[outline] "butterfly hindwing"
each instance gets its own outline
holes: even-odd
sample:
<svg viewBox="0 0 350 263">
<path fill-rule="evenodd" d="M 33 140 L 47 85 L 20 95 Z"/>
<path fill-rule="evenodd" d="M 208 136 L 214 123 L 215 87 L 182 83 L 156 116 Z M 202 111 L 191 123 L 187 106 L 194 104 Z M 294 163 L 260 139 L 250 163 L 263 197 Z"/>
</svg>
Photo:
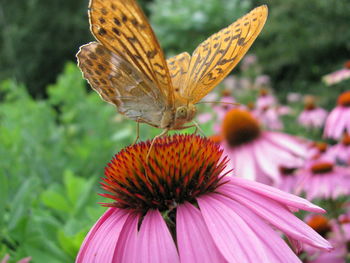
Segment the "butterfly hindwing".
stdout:
<svg viewBox="0 0 350 263">
<path fill-rule="evenodd" d="M 167 99 L 167 104 L 171 107 L 174 103 L 174 97 L 172 83 L 164 56 L 157 39 L 144 14 L 134 0 L 113 1 L 101 0 L 91 0 L 89 12 L 91 30 L 96 38 L 108 49 L 123 58 L 139 71 L 157 86 Z"/>
<path fill-rule="evenodd" d="M 264 5 L 256 8 L 229 26 L 223 29 L 210 37 L 198 46 L 192 55 L 185 83 L 185 88 L 180 94 L 194 104 L 201 100 L 206 95 L 225 77 L 226 77 L 237 64 L 248 50 L 262 29 L 267 18 L 267 7 Z"/>
<path fill-rule="evenodd" d="M 78 61 L 78 65 L 82 71 L 85 79 L 87 79 L 92 88 L 106 101 L 116 106 L 119 112 L 136 121 L 145 122 L 154 126 L 159 127 L 161 122 L 163 112 L 166 106 L 166 98 L 155 85 L 129 63 L 119 56 L 110 51 L 102 45 L 96 42 L 92 42 L 81 47 L 77 55 Z"/>
<path fill-rule="evenodd" d="M 175 56 L 168 59 L 167 58 L 167 62 L 172 82 L 174 89 L 175 92 L 177 92 L 181 93 L 184 86 L 191 58 L 189 54 L 186 51 Z"/>
</svg>

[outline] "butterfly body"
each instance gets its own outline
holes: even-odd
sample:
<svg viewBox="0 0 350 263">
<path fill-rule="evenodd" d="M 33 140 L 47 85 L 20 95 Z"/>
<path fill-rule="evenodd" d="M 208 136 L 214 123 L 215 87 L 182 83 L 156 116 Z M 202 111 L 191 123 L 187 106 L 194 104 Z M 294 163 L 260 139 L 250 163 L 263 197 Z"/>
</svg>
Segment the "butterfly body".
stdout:
<svg viewBox="0 0 350 263">
<path fill-rule="evenodd" d="M 89 6 L 90 29 L 98 42 L 92 42 L 81 47 L 77 55 L 78 65 L 92 88 L 100 95 L 102 99 L 116 106 L 120 113 L 137 122 L 146 123 L 155 127 L 167 130 L 185 128 L 186 124 L 194 119 L 196 112 L 195 105 L 206 95 L 228 74 L 244 55 L 262 29 L 267 17 L 267 6 L 261 6 L 256 8 L 239 20 L 210 37 L 196 48 L 192 56 L 185 52 L 166 60 L 155 35 L 144 14 L 134 0 L 91 0 Z"/>
</svg>

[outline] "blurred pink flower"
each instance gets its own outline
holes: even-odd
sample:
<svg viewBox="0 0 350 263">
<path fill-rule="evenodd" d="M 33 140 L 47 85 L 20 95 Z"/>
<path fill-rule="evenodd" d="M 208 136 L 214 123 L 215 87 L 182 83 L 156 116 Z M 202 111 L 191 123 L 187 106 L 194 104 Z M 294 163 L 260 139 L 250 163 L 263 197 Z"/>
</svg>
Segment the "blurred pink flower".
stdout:
<svg viewBox="0 0 350 263">
<path fill-rule="evenodd" d="M 279 170 L 280 170 L 280 174 L 281 178 L 279 185 L 277 185 L 277 188 L 281 189 L 283 191 L 290 193 L 294 193 L 297 181 L 298 181 L 298 179 L 296 175 L 297 168 L 290 168 L 281 166 Z"/>
<path fill-rule="evenodd" d="M 272 185 L 279 185 L 281 178 L 279 168 L 281 166 L 294 168 L 303 166 L 307 151 L 306 146 L 295 137 L 283 133 L 267 131 L 262 130 L 258 121 L 254 118 L 252 114 L 247 111 L 240 109 L 233 109 L 227 113 L 222 124 L 222 134 L 224 139 L 221 143 L 226 155 L 232 160 L 228 164 L 227 169 L 233 169 L 235 174 L 238 176 Z"/>
<path fill-rule="evenodd" d="M 350 78 L 350 69 L 344 68 L 345 69 L 341 69 L 326 75 L 322 77 L 323 81 L 328 85 L 332 85 L 338 83 L 342 81 Z"/>
<path fill-rule="evenodd" d="M 350 135 L 345 133 L 341 141 L 337 144 L 331 147 L 330 148 L 328 152 L 332 156 L 334 160 L 340 163 L 350 165 Z"/>
<path fill-rule="evenodd" d="M 332 162 L 334 161 L 334 158 L 328 153 L 329 147 L 329 146 L 327 143 L 323 142 L 310 142 L 309 145 L 307 157 L 308 161 L 312 162 L 313 161 L 321 158 L 323 160 L 328 160 Z"/>
<path fill-rule="evenodd" d="M 214 118 L 213 114 L 208 112 L 200 114 L 199 113 L 196 117 L 199 124 L 207 123 L 208 122 Z"/>
<path fill-rule="evenodd" d="M 325 124 L 324 135 L 324 136 L 336 139 L 342 138 L 341 137 L 345 131 L 346 132 L 350 133 L 350 91 L 349 91 L 342 93 L 338 98 L 337 105 L 329 114 Z"/>
<path fill-rule="evenodd" d="M 287 94 L 287 102 L 291 103 L 298 102 L 301 100 L 302 96 L 300 93 L 291 92 Z"/>
<path fill-rule="evenodd" d="M 334 220 L 328 220 L 325 216 L 319 215 L 312 215 L 305 219 L 306 223 L 311 227 L 318 233 L 329 241 L 332 245 L 334 249 L 331 251 L 324 251 L 316 250 L 312 247 L 305 245 L 304 250 L 307 254 L 307 262 L 310 263 L 346 263 L 345 257 L 346 259 L 347 250 L 346 246 L 347 240 L 345 240 L 343 234 L 343 230 L 340 230 L 341 226 Z"/>
<path fill-rule="evenodd" d="M 18 262 L 17 260 L 17 263 L 28 263 L 30 262 L 32 258 L 31 257 L 27 257 L 22 259 L 21 258 Z M 8 254 L 6 254 L 2 260 L 1 258 L 1 263 L 8 263 L 9 259 L 10 259 L 10 255 Z"/>
<path fill-rule="evenodd" d="M 297 176 L 299 177 L 298 182 L 296 188 L 296 194 L 300 194 L 303 192 L 305 193 L 308 200 L 321 199 L 336 199 L 341 196 L 348 195 L 350 192 L 350 169 L 345 167 L 334 165 L 336 164 L 328 160 L 323 160 L 321 158 L 307 164 L 305 168 L 298 171 Z"/>
<path fill-rule="evenodd" d="M 240 64 L 240 67 L 242 71 L 244 71 L 248 69 L 257 63 L 257 56 L 252 54 L 247 54 L 249 55 L 245 55 Z"/>
<path fill-rule="evenodd" d="M 219 161 L 222 153 L 218 145 L 207 139 L 191 135 L 180 135 L 174 137 L 156 138 L 148 160 L 147 156 L 151 142 L 137 144 L 129 147 L 117 154 L 105 170 L 104 187 L 109 193 L 102 195 L 113 199 L 113 203 L 108 204 L 109 208 L 95 224 L 86 237 L 80 249 L 76 262 L 102 262 L 106 263 L 123 262 L 142 262 L 146 263 L 179 262 L 301 262 L 295 254 L 275 230 L 279 230 L 291 239 L 321 249 L 330 250 L 331 246 L 328 242 L 302 221 L 293 215 L 291 211 L 305 210 L 315 212 L 324 212 L 324 210 L 301 198 L 268 186 L 239 178 L 228 177 L 221 173 L 225 163 L 225 158 Z"/>
<path fill-rule="evenodd" d="M 258 108 L 252 111 L 252 113 L 256 119 L 258 119 L 261 124 L 266 128 L 270 130 L 282 130 L 284 127 L 283 123 L 279 117 L 280 115 L 277 108 L 275 107 L 268 107 L 260 109 Z"/>
<path fill-rule="evenodd" d="M 270 84 L 270 77 L 267 75 L 260 75 L 256 77 L 255 81 L 255 85 L 259 87 L 264 86 L 269 86 Z"/>
<path fill-rule="evenodd" d="M 322 108 L 318 107 L 311 109 L 304 109 L 301 113 L 298 118 L 298 122 L 303 126 L 309 128 L 320 128 L 323 126 L 328 114 L 327 111 Z"/>
<path fill-rule="evenodd" d="M 277 101 L 275 97 L 276 96 L 274 96 L 270 94 L 265 94 L 267 95 L 260 95 L 257 100 L 256 102 L 256 106 L 258 109 L 262 109 L 276 105 Z"/>
</svg>

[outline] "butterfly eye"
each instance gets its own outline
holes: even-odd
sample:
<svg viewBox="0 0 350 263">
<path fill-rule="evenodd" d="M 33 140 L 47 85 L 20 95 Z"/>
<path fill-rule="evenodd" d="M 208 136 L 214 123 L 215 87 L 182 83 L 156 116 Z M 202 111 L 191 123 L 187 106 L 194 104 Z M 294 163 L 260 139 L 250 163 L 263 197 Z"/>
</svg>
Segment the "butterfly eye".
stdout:
<svg viewBox="0 0 350 263">
<path fill-rule="evenodd" d="M 183 106 L 179 107 L 176 110 L 175 119 L 186 119 L 187 117 L 187 107 Z"/>
</svg>

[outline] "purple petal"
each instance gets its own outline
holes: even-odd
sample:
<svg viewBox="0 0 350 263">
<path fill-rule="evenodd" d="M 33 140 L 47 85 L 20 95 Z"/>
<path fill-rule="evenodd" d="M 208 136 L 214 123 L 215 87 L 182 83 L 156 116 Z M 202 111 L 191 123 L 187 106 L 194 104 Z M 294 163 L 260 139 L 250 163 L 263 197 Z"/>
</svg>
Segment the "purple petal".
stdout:
<svg viewBox="0 0 350 263">
<path fill-rule="evenodd" d="M 179 258 L 177 252 L 173 239 L 159 211 L 157 210 L 149 210 L 145 216 L 142 223 L 139 234 L 138 251 L 138 262 L 147 263 L 162 263 L 166 262 L 168 263 L 179 262 Z"/>
<path fill-rule="evenodd" d="M 300 156 L 305 157 L 306 157 L 307 154 L 307 150 L 305 146 L 297 141 L 296 138 L 293 137 L 289 135 L 277 132 L 265 132 L 264 135 L 265 138 L 274 143 L 274 144 L 287 149 L 292 152 Z"/>
<path fill-rule="evenodd" d="M 235 212 L 216 198 L 218 194 L 208 194 L 197 199 L 205 222 L 212 237 L 217 247 L 228 262 L 257 262 L 258 259 L 262 259 L 258 262 L 268 262 L 266 252 L 261 245 L 261 241 L 243 219 Z"/>
<path fill-rule="evenodd" d="M 207 263 L 216 262 L 225 262 L 225 260 L 216 246 L 206 226 L 203 218 L 199 210 L 195 207 L 189 203 L 186 203 L 178 206 L 177 211 L 176 224 L 177 240 L 181 263 L 204 262 L 202 263 L 209 262 Z"/>
<path fill-rule="evenodd" d="M 271 226 L 267 225 L 262 219 L 249 209 L 245 207 L 239 203 L 233 200 L 223 196 L 218 195 L 217 198 L 224 203 L 238 214 L 250 227 L 254 231 L 258 237 L 260 241 L 260 243 L 256 245 L 262 246 L 267 255 L 266 261 L 271 263 L 276 262 L 276 263 L 283 262 L 300 262 L 299 258 L 298 258 L 280 236 L 273 230 Z M 262 259 L 256 257 L 256 262 L 262 262 Z M 254 249 L 257 247 L 255 246 Z"/>
<path fill-rule="evenodd" d="M 272 199 L 282 204 L 300 209 L 313 212 L 324 213 L 325 210 L 300 197 L 284 192 L 276 188 L 267 185 L 237 177 L 226 177 L 233 184 L 238 186 L 249 190 L 264 196 Z"/>
<path fill-rule="evenodd" d="M 332 248 L 328 241 L 323 238 L 309 226 L 299 219 L 278 202 L 265 197 L 237 186 L 228 183 L 219 187 L 218 191 L 237 201 L 244 206 L 248 208 L 275 227 L 295 239 L 300 240 L 312 246 L 328 250 Z"/>
<path fill-rule="evenodd" d="M 234 164 L 236 168 L 234 171 L 237 176 L 245 178 L 250 180 L 254 180 L 256 179 L 256 175 L 255 164 L 253 159 L 252 150 L 252 146 L 253 145 L 249 144 L 244 146 L 235 148 L 235 162 Z"/>
<path fill-rule="evenodd" d="M 280 180 L 280 173 L 278 168 L 278 164 L 282 161 L 276 160 L 275 156 L 279 156 L 275 154 L 268 154 L 271 150 L 271 145 L 269 145 L 265 142 L 263 140 L 259 140 L 261 141 L 255 143 L 254 148 L 254 155 L 258 164 L 259 168 L 263 171 L 264 174 L 270 178 L 277 184 Z M 266 158 L 270 156 L 275 159 L 268 158 Z"/>
<path fill-rule="evenodd" d="M 115 251 L 112 263 L 120 263 L 125 262 L 132 263 L 137 262 L 137 257 L 138 255 L 134 252 L 138 250 L 137 245 L 138 224 L 140 216 L 135 213 L 130 215 L 126 221 L 120 235 Z"/>
<path fill-rule="evenodd" d="M 116 208 L 110 208 L 105 212 L 92 228 L 86 237 L 81 247 L 76 259 L 76 263 L 85 262 L 83 263 L 92 262 L 112 262 L 114 251 L 121 231 L 127 218 L 129 213 L 125 210 Z"/>
</svg>

